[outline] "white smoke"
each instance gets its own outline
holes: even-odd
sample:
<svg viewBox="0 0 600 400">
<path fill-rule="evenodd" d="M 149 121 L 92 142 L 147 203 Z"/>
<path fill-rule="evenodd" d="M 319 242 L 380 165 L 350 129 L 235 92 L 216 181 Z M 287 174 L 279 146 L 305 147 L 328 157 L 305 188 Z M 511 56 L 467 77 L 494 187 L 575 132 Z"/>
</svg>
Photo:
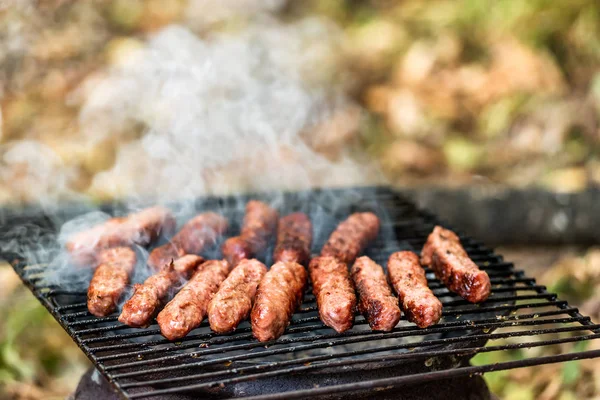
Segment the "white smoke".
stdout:
<svg viewBox="0 0 600 400">
<path fill-rule="evenodd" d="M 108 139 L 120 143 L 115 163 L 110 169 L 95 175 L 87 194 L 92 197 L 127 198 L 124 213 L 137 210 L 154 199 L 158 203 L 179 200 L 174 210 L 180 225 L 194 213 L 195 202 L 186 200 L 209 194 L 305 189 L 313 187 L 363 185 L 381 182 L 382 178 L 376 167 L 353 147 L 363 111 L 346 96 L 340 56 L 344 39 L 338 28 L 323 19 L 306 19 L 293 24 L 283 24 L 268 20 L 234 33 L 221 33 L 200 37 L 184 26 L 170 26 L 158 32 L 124 61 L 88 79 L 71 96 L 70 101 L 81 104 L 78 141 L 88 146 Z M 36 142 L 18 142 L 0 160 L 0 167 L 5 166 L 0 182 L 12 182 L 11 176 L 24 166 L 23 190 L 34 187 L 35 193 L 28 197 L 60 204 L 61 196 L 72 197 L 75 192 L 70 185 L 77 171 L 76 164 L 62 161 L 48 148 Z M 50 265 L 57 273 L 50 276 L 49 283 L 84 290 L 89 276 L 71 267 L 65 254 L 61 253 Z M 60 244 L 73 233 L 92 226 L 109 216 L 93 211 L 64 224 L 58 238 Z M 325 224 L 329 213 L 323 207 L 314 223 L 315 238 L 329 234 L 330 226 Z M 29 251 L 21 234 L 10 249 L 19 252 Z M 148 272 L 143 265 L 137 268 L 133 281 L 140 283 Z M 327 209 L 333 209 L 342 199 L 331 196 L 325 199 Z M 27 255 L 28 259 L 47 260 L 46 253 L 37 251 Z M 283 197 L 274 196 L 269 199 L 274 206 L 281 206 Z M 240 212 L 244 205 L 240 199 Z"/>
<path fill-rule="evenodd" d="M 233 34 L 223 34 L 201 39 L 182 26 L 168 26 L 151 39 L 146 46 L 126 62 L 112 69 L 104 79 L 96 82 L 80 113 L 81 134 L 96 140 L 125 131 L 128 126 L 142 126 L 143 134 L 140 139 L 121 146 L 113 169 L 96 175 L 91 192 L 104 195 L 147 194 L 170 198 L 218 192 L 280 188 L 284 189 L 357 183 L 372 178 L 373 170 L 344 155 L 336 154 L 334 161 L 315 148 L 320 143 L 348 138 L 357 127 L 360 110 L 347 99 L 339 85 L 332 84 L 330 79 L 340 38 L 335 28 L 320 20 L 309 19 L 293 25 L 284 26 L 271 22 Z M 337 125 L 330 124 L 325 131 L 318 126 L 340 114 Z"/>
<path fill-rule="evenodd" d="M 5 197 L 14 201 L 16 199 L 20 200 L 37 199 L 41 206 L 49 206 L 55 204 L 58 198 L 69 192 L 73 198 L 77 196 L 68 186 L 77 173 L 74 168 L 65 166 L 60 157 L 48 147 L 37 141 L 31 140 L 21 140 L 4 147 L 4 153 L 0 153 L 0 183 L 7 182 L 6 186 L 0 188 L 0 200 Z M 10 189 L 10 193 L 2 191 Z"/>
</svg>

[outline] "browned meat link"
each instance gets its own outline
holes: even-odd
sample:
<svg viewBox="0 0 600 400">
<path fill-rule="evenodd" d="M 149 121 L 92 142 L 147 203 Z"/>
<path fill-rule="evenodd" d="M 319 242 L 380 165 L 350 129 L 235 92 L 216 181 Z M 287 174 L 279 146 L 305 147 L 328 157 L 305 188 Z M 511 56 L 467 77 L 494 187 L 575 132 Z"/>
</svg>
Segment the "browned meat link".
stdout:
<svg viewBox="0 0 600 400">
<path fill-rule="evenodd" d="M 354 289 L 349 273 L 347 265 L 336 257 L 322 256 L 312 259 L 309 265 L 309 271 L 318 308 L 320 318 L 324 324 L 334 329 L 339 333 L 346 331 L 352 327 L 354 320 L 354 313 L 356 306 L 356 297 Z"/>
<path fill-rule="evenodd" d="M 379 219 L 375 214 L 368 212 L 362 213 L 354 213 L 341 223 L 331 235 L 321 251 L 321 256 L 328 256 L 337 258 L 347 264 L 352 263 L 368 244 L 376 238 L 380 225 Z"/>
<path fill-rule="evenodd" d="M 186 223 L 178 233 L 173 237 L 169 243 L 154 249 L 151 253 L 147 262 L 150 267 L 155 270 L 159 270 L 169 265 L 171 261 L 176 259 L 186 254 L 199 254 L 207 246 L 214 245 L 219 238 L 224 234 L 228 227 L 228 222 L 224 217 L 212 212 L 207 212 L 196 216 Z"/>
<path fill-rule="evenodd" d="M 136 262 L 136 255 L 134 251 L 127 247 L 117 247 L 103 250 L 97 256 L 99 264 L 94 273 L 89 286 L 87 296 L 87 306 L 91 314 L 100 317 L 107 316 L 116 310 L 118 302 L 121 296 L 129 283 L 130 275 L 134 270 Z"/>
<path fill-rule="evenodd" d="M 427 261 L 436 275 L 445 285 L 449 290 L 460 295 L 464 299 L 472 303 L 479 303 L 485 301 L 491 293 L 491 283 L 488 274 L 477 266 L 470 258 L 462 246 L 458 238 L 453 232 L 436 225 L 433 231 L 429 236 L 422 252 L 423 256 L 423 263 Z"/>
<path fill-rule="evenodd" d="M 169 340 L 176 340 L 184 337 L 195 328 L 199 326 L 206 315 L 209 302 L 217 291 L 220 285 L 225 279 L 229 271 L 229 264 L 224 260 L 210 260 L 201 265 L 190 280 L 170 302 L 165 307 L 157 316 L 157 321 L 162 335 Z"/>
<path fill-rule="evenodd" d="M 133 295 L 124 305 L 121 313 L 119 317 L 119 321 L 132 327 L 147 327 L 151 323 L 153 318 L 168 296 L 170 291 L 183 280 L 187 279 L 198 266 L 205 261 L 202 257 L 195 255 L 185 255 L 170 263 L 168 267 L 163 269 L 150 277 L 142 284 L 133 285 L 135 290 Z"/>
<path fill-rule="evenodd" d="M 176 222 L 170 211 L 163 207 L 151 207 L 125 217 L 113 218 L 88 230 L 77 233 L 66 243 L 66 249 L 70 254 L 73 262 L 81 266 L 89 265 L 96 266 L 95 259 L 98 252 L 103 249 L 120 246 L 130 246 L 135 244 L 143 246 L 147 246 L 157 239 L 161 233 L 171 234 L 175 228 Z"/>
<path fill-rule="evenodd" d="M 218 291 L 209 304 L 208 309 L 208 317 L 211 329 L 218 333 L 225 333 L 235 330 L 240 323 L 247 318 L 251 311 L 258 285 L 267 271 L 266 265 L 255 259 L 250 260 L 246 259 L 241 261 L 221 285 Z"/>
<path fill-rule="evenodd" d="M 263 202 L 252 200 L 247 203 L 245 214 L 240 236 L 248 242 L 253 253 L 257 254 L 265 249 L 271 236 L 275 233 L 279 216 L 278 212 Z"/>
<path fill-rule="evenodd" d="M 358 309 L 366 318 L 372 330 L 383 331 L 391 331 L 397 324 L 401 317 L 401 313 L 398 303 L 398 299 L 394 297 L 388 284 L 386 278 L 383 268 L 368 257 L 364 256 L 357 259 L 352 268 L 351 273 L 358 295 Z"/>
<path fill-rule="evenodd" d="M 274 251 L 274 262 L 296 262 L 307 267 L 310 257 L 310 251 L 312 240 L 312 225 L 308 216 L 303 213 L 294 213 L 284 217 L 279 220 L 276 247 Z"/>
<path fill-rule="evenodd" d="M 415 253 L 408 251 L 400 251 L 392 254 L 388 261 L 388 272 L 390 281 L 399 297 L 401 306 L 408 320 L 415 323 L 418 327 L 423 328 L 436 324 L 442 316 L 442 304 L 428 286 L 424 269 L 420 265 L 419 258 Z"/>
<path fill-rule="evenodd" d="M 422 250 L 421 255 L 421 264 L 427 266 L 431 266 L 433 253 L 436 248 L 443 244 L 443 242 L 446 242 L 450 245 L 455 244 L 459 244 L 460 240 L 458 236 L 453 232 L 449 230 L 444 229 L 440 226 L 436 226 L 432 232 L 428 237 L 427 241 Z"/>
<path fill-rule="evenodd" d="M 239 236 L 235 237 L 229 238 L 222 244 L 222 251 L 223 255 L 228 262 L 232 267 L 236 266 L 241 261 L 244 259 L 248 259 L 252 257 L 253 253 L 250 248 L 250 246 L 242 237 Z"/>
<path fill-rule="evenodd" d="M 246 204 L 245 214 L 240 235 L 229 239 L 223 244 L 222 249 L 223 256 L 227 259 L 231 266 L 235 267 L 242 259 L 251 258 L 257 255 L 265 249 L 269 241 L 269 237 L 275 233 L 279 216 L 277 211 L 266 204 L 255 200 L 251 200 Z"/>
<path fill-rule="evenodd" d="M 294 312 L 301 303 L 307 284 L 307 274 L 305 269 L 301 264 L 290 262 L 278 262 L 266 273 L 258 287 L 256 298 L 251 314 L 251 324 L 254 337 L 263 342 L 277 339 L 283 334 L 291 319 Z"/>
</svg>

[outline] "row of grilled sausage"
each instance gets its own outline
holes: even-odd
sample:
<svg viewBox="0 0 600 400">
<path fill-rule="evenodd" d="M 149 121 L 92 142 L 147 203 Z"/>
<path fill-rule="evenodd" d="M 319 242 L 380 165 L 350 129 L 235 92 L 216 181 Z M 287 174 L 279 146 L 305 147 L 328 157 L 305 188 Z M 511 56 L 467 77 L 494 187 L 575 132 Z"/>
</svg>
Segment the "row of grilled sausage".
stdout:
<svg viewBox="0 0 600 400">
<path fill-rule="evenodd" d="M 169 243 L 154 249 L 148 259 L 148 265 L 156 272 L 142 284 L 136 284 L 131 298 L 124 305 L 118 320 L 132 327 L 147 327 L 155 315 L 162 334 L 171 341 L 182 338 L 199 325 L 207 317 L 212 330 L 219 333 L 230 332 L 249 316 L 254 336 L 261 341 L 274 340 L 283 334 L 295 311 L 301 303 L 310 277 L 320 316 L 323 323 L 341 333 L 352 327 L 356 305 L 373 330 L 390 331 L 398 322 L 402 313 L 388 283 L 388 279 L 396 293 L 407 318 L 422 328 L 439 322 L 442 312 L 442 304 L 428 287 L 423 265 L 430 266 L 438 277 L 450 290 L 475 303 L 483 301 L 489 296 L 491 288 L 489 278 L 468 256 L 455 233 L 437 226 L 429 236 L 420 259 L 415 253 L 406 251 L 394 253 L 388 260 L 388 275 L 387 279 L 383 268 L 368 257 L 356 258 L 377 235 L 380 223 L 378 217 L 372 213 L 355 213 L 339 225 L 330 236 L 319 256 L 311 259 L 312 224 L 304 213 L 296 213 L 280 218 L 276 210 L 259 201 L 249 201 L 240 235 L 226 240 L 222 246 L 223 260 L 204 260 L 199 254 L 207 245 L 215 243 L 227 230 L 227 220 L 216 213 L 203 213 L 188 221 Z M 115 311 L 120 298 L 125 291 L 136 263 L 136 254 L 129 246 L 135 244 L 147 246 L 162 233 L 169 235 L 174 231 L 175 222 L 169 211 L 161 207 L 153 207 L 124 218 L 114 218 L 99 226 L 75 236 L 67 244 L 67 249 L 77 263 L 98 265 L 88 289 L 88 310 L 96 316 L 106 316 Z M 266 249 L 270 236 L 278 231 L 273 266 L 269 269 L 254 257 Z M 159 311 L 164 302 L 184 283 L 180 291 Z"/>
</svg>

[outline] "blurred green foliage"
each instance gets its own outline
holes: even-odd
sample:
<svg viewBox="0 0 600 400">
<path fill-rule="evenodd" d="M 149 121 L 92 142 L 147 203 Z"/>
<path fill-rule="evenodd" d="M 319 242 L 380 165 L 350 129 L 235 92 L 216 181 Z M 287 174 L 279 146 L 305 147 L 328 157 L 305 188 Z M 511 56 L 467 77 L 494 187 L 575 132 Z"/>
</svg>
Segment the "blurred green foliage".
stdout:
<svg viewBox="0 0 600 400">
<path fill-rule="evenodd" d="M 72 391 L 88 362 L 66 333 L 47 311 L 27 289 L 19 285 L 14 287 L 16 274 L 8 272 L 8 266 L 1 264 L 3 284 L 11 282 L 9 287 L 3 287 L 3 293 L 0 299 L 0 386 L 8 391 L 3 395 L 15 398 L 64 398 Z M 0 399 L 3 393 L 0 389 Z"/>
</svg>

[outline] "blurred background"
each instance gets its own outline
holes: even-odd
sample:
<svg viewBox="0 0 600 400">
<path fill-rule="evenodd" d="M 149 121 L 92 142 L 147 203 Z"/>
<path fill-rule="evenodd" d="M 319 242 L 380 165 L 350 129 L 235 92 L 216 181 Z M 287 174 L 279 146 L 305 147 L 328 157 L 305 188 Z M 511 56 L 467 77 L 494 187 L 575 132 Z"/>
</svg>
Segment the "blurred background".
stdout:
<svg viewBox="0 0 600 400">
<path fill-rule="evenodd" d="M 372 0 L 368 1 L 204 0 L 128 0 L 84 1 L 56 0 L 0 1 L 0 204 L 8 208 L 34 202 L 46 206 L 69 200 L 103 201 L 130 196 L 179 197 L 285 186 L 289 188 L 325 185 L 389 183 L 407 190 L 422 204 L 432 208 L 468 232 L 501 246 L 498 251 L 598 322 L 600 313 L 600 248 L 594 246 L 600 239 L 596 226 L 600 162 L 600 4 L 595 0 Z M 7 263 L 0 266 L 0 397 L 24 399 L 64 398 L 72 392 L 89 363 L 59 326 L 24 287 Z M 485 375 L 492 392 L 507 400 L 600 398 L 600 362 L 589 360 Z M 520 233 L 511 225 L 493 223 L 511 218 L 524 221 L 535 214 Z M 522 353 L 505 353 L 506 360 L 521 357 Z"/>
</svg>

